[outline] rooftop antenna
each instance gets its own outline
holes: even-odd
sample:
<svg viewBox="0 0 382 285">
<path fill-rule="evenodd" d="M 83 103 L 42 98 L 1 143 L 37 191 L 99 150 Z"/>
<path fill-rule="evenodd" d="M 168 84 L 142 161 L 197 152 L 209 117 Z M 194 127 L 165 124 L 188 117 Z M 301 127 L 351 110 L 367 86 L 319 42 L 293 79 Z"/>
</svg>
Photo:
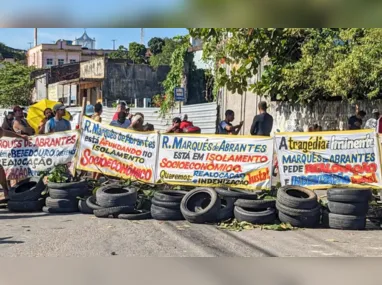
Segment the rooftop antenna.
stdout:
<svg viewBox="0 0 382 285">
<path fill-rule="evenodd" d="M 140 35 L 141 33 L 141 44 L 144 44 L 144 28 L 139 29 L 141 30 Z"/>
</svg>

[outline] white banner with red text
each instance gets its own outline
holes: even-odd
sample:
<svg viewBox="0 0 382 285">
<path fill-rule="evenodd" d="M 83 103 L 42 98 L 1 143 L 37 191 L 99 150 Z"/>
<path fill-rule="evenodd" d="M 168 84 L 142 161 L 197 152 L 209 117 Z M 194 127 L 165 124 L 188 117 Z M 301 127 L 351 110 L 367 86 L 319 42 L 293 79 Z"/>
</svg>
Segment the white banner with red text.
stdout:
<svg viewBox="0 0 382 285">
<path fill-rule="evenodd" d="M 271 189 L 271 172 L 273 152 L 273 138 L 269 137 L 229 136 L 210 135 L 162 134 L 160 137 L 160 142 L 158 155 L 157 182 L 162 183 L 208 187 L 215 187 L 222 186 L 252 190 Z"/>
<path fill-rule="evenodd" d="M 276 135 L 276 143 L 281 185 L 296 185 L 306 187 L 313 189 L 323 189 L 330 188 L 334 186 L 351 187 L 380 188 L 382 183 L 379 142 L 375 131 L 371 130 L 359 130 L 355 131 L 329 132 L 299 133 L 281 133 Z"/>
<path fill-rule="evenodd" d="M 8 180 L 19 180 L 27 177 L 38 176 L 40 172 L 49 171 L 57 165 L 64 164 L 68 164 L 74 161 L 79 133 L 78 131 L 69 131 L 65 132 L 51 134 L 35 136 L 31 137 L 30 141 L 26 141 L 20 138 L 10 138 L 4 137 L 0 139 L 0 153 L 1 165 L 4 169 Z"/>
<path fill-rule="evenodd" d="M 77 169 L 102 173 L 106 175 L 119 177 L 123 179 L 127 179 L 136 180 L 149 183 L 154 183 L 157 148 L 158 140 L 159 142 L 158 134 L 153 132 L 141 133 L 126 129 L 119 128 L 99 123 L 93 120 L 84 117 L 82 125 L 82 132 L 78 149 Z"/>
</svg>

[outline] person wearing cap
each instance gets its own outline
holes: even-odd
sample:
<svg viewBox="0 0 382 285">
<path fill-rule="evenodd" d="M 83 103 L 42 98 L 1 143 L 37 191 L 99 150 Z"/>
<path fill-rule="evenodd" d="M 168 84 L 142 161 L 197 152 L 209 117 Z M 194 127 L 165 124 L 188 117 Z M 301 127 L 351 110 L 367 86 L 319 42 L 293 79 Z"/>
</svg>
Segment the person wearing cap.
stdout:
<svg viewBox="0 0 382 285">
<path fill-rule="evenodd" d="M 87 106 L 86 104 L 85 112 L 85 116 L 91 118 L 94 113 L 94 106 L 90 104 L 88 104 Z"/>
<path fill-rule="evenodd" d="M 63 118 L 65 114 L 65 106 L 61 103 L 57 103 L 59 104 L 54 105 L 53 110 L 54 117 L 52 118 L 46 123 L 45 128 L 45 134 L 57 132 L 61 132 L 71 130 L 71 125 L 69 121 Z"/>
<path fill-rule="evenodd" d="M 380 117 L 380 113 L 378 109 L 373 109 L 372 114 L 373 117 L 368 120 L 367 121 L 365 125 L 365 129 L 372 129 L 377 130 L 378 122 L 378 121 Z"/>
<path fill-rule="evenodd" d="M 34 129 L 30 127 L 30 126 L 25 119 L 23 110 L 25 110 L 19 106 L 15 106 L 13 109 L 14 115 L 15 115 L 15 119 L 13 125 L 13 130 L 18 134 L 31 136 L 35 134 L 35 133 Z"/>
</svg>

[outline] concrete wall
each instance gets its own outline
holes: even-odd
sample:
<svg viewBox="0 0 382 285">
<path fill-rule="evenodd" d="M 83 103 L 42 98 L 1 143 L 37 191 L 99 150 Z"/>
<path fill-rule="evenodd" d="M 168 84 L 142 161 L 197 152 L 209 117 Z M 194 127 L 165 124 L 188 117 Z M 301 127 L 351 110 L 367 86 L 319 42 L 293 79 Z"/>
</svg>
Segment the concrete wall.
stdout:
<svg viewBox="0 0 382 285">
<path fill-rule="evenodd" d="M 159 66 L 156 70 L 147 65 L 129 65 L 126 61 L 108 60 L 106 71 L 107 73 L 103 86 L 103 98 L 109 101 L 124 100 L 128 102 L 134 102 L 134 99 L 151 98 L 155 95 L 164 92 L 161 83 L 166 77 L 170 69 L 170 66 Z"/>
<path fill-rule="evenodd" d="M 278 129 L 281 131 L 292 131 L 298 128 L 306 132 L 310 126 L 316 123 L 322 126 L 324 130 L 347 130 L 347 119 L 355 113 L 355 105 L 357 104 L 360 110 L 366 111 L 367 115 L 363 122 L 364 123 L 371 117 L 372 109 L 379 109 L 382 113 L 382 100 L 369 100 L 359 101 L 352 105 L 346 102 L 332 101 L 323 101 L 317 102 L 311 106 L 303 106 L 299 104 L 294 104 L 287 102 L 272 102 L 268 99 L 249 92 L 244 93 L 243 95 L 233 94 L 225 89 L 223 89 L 219 97 L 220 111 L 220 119 L 224 119 L 224 113 L 228 108 L 235 112 L 235 123 L 239 123 L 242 119 L 244 123 L 241 134 L 249 134 L 250 129 L 254 116 L 258 114 L 257 105 L 262 100 L 267 101 L 269 106 L 268 112 L 274 117 L 274 125 L 273 129 L 274 133 Z"/>
</svg>

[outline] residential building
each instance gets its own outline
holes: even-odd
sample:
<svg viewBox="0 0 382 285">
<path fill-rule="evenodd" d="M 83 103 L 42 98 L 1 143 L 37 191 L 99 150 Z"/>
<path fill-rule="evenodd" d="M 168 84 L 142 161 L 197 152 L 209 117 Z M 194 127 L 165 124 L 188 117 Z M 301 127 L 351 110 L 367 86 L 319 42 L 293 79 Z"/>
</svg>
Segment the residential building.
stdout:
<svg viewBox="0 0 382 285">
<path fill-rule="evenodd" d="M 32 48 L 27 51 L 27 60 L 28 66 L 34 66 L 38 68 L 48 68 L 53 66 L 73 63 L 90 60 L 99 57 L 103 57 L 114 51 L 112 50 L 94 49 L 95 45 L 95 39 L 90 38 L 85 31 L 84 35 L 74 41 L 66 40 L 59 40 L 53 44 L 41 44 Z"/>
</svg>

